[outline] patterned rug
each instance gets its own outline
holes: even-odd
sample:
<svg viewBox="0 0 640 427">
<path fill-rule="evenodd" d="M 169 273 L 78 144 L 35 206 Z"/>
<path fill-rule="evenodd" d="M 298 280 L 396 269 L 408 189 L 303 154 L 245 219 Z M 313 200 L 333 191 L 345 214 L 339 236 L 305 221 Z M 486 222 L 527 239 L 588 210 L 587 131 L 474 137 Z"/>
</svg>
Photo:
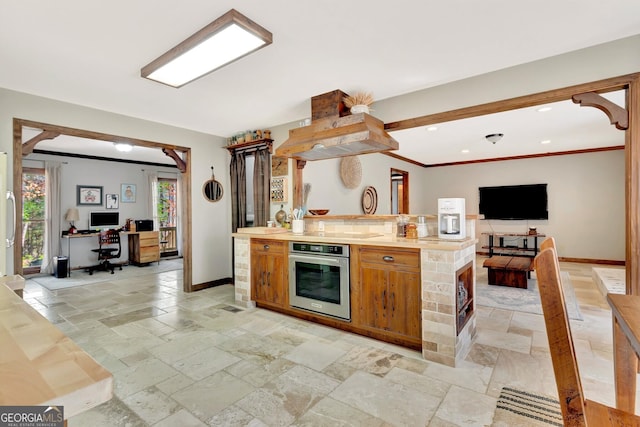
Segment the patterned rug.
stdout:
<svg viewBox="0 0 640 427">
<path fill-rule="evenodd" d="M 563 426 L 561 412 L 558 400 L 550 396 L 538 395 L 524 391 L 515 389 L 508 387 L 503 387 L 497 402 L 492 427 L 519 427 L 542 426 Z"/>
<path fill-rule="evenodd" d="M 478 274 L 476 286 L 476 300 L 478 305 L 537 314 L 543 314 L 538 288 L 536 278 L 528 279 L 528 288 L 524 289 L 502 286 L 488 285 L 487 280 L 486 269 L 482 269 L 486 272 Z M 561 272 L 561 276 L 567 309 L 570 319 L 583 320 L 572 284 L 568 272 Z M 535 277 L 534 272 L 531 277 Z"/>
</svg>

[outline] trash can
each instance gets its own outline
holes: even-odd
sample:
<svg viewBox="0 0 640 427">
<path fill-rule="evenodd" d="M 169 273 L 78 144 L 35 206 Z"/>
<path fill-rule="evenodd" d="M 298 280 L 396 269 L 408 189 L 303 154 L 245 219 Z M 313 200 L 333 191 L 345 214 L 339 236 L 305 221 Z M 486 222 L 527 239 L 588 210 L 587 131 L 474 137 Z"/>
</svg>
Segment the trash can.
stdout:
<svg viewBox="0 0 640 427">
<path fill-rule="evenodd" d="M 68 257 L 64 256 L 53 257 L 53 275 L 57 278 L 66 278 L 68 269 Z"/>
</svg>

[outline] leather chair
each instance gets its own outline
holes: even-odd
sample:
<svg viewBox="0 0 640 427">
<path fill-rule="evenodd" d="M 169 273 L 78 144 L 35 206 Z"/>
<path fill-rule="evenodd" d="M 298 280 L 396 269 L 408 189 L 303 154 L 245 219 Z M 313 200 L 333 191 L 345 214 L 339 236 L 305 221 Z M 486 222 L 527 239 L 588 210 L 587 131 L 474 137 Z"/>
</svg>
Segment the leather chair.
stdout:
<svg viewBox="0 0 640 427">
<path fill-rule="evenodd" d="M 99 247 L 91 251 L 97 253 L 99 264 L 88 268 L 89 275 L 92 275 L 94 271 L 109 271 L 113 274 L 116 265 L 110 262 L 110 260 L 119 258 L 121 254 L 121 244 L 119 231 L 115 230 L 107 230 L 99 233 L 98 238 Z M 119 269 L 122 270 L 122 266 L 118 265 Z"/>
</svg>

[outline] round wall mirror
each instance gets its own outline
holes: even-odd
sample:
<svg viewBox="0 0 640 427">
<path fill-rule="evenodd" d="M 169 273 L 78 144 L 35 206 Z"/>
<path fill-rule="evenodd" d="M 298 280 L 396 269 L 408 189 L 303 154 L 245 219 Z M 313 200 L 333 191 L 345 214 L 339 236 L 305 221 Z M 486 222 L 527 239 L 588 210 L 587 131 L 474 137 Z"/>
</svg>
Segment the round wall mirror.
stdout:
<svg viewBox="0 0 640 427">
<path fill-rule="evenodd" d="M 215 179 L 213 172 L 213 167 L 211 167 L 212 171 L 212 175 L 211 179 L 206 181 L 203 186 L 203 194 L 206 199 L 211 202 L 217 202 L 222 198 L 223 194 L 223 188 L 222 184 Z"/>
</svg>

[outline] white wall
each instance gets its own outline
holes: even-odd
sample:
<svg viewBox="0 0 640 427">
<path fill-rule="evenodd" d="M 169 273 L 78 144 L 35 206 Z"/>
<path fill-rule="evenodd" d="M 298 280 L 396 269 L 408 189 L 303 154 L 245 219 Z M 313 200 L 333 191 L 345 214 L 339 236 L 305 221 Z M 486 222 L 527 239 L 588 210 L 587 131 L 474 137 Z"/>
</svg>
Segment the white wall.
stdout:
<svg viewBox="0 0 640 427">
<path fill-rule="evenodd" d="M 12 121 L 14 117 L 112 134 L 192 147 L 192 163 L 193 219 L 193 283 L 199 283 L 231 276 L 231 229 L 229 195 L 229 159 L 227 151 L 221 148 L 226 143 L 224 138 L 213 136 L 139 119 L 7 90 L 0 88 L 0 151 L 5 151 L 12 155 Z M 610 43 L 468 79 L 377 102 L 375 106 L 375 116 L 387 122 L 503 99 L 640 71 L 640 35 Z M 216 176 L 224 185 L 225 195 L 220 203 L 208 203 L 201 195 L 201 186 L 210 176 L 210 166 L 215 166 Z M 330 203 L 339 187 L 326 181 L 337 176 L 328 169 L 327 178 L 311 183 L 318 187 L 333 186 L 335 191 L 327 190 L 332 198 L 316 201 L 312 192 L 311 201 L 332 209 L 334 213 L 344 212 L 340 206 L 332 207 Z M 420 206 L 423 187 L 411 185 L 411 209 L 427 210 Z M 376 167 L 378 155 L 362 156 L 363 170 L 383 175 Z M 379 191 L 380 201 L 388 197 L 381 190 L 389 191 L 389 186 L 379 183 L 376 178 L 367 177 L 363 185 L 374 185 Z M 360 194 L 352 193 L 342 196 L 342 201 L 355 209 L 359 206 Z M 286 139 L 287 131 L 273 132 L 276 147 Z M 12 274 L 13 254 L 9 250 L 7 263 Z M 317 94 L 301 94 L 301 100 L 307 100 Z M 11 166 L 9 172 L 9 186 L 13 185 Z M 278 211 L 279 205 L 272 206 L 272 212 Z M 340 81 L 336 81 L 336 88 L 341 88 Z M 289 123 L 287 130 L 295 125 Z"/>
<path fill-rule="evenodd" d="M 232 276 L 230 225 L 229 182 L 229 153 L 222 148 L 227 140 L 219 137 L 117 114 L 98 110 L 4 89 L 0 89 L 0 151 L 4 151 L 13 156 L 13 117 L 81 129 L 187 147 L 191 147 L 192 187 L 192 237 L 193 283 L 197 284 Z M 225 191 L 222 201 L 215 203 L 211 203 L 205 200 L 202 194 L 202 184 L 211 177 L 211 166 L 215 167 L 216 177 L 223 185 Z M 7 256 L 7 263 L 9 275 L 13 273 L 13 252 L 9 250 Z M 10 189 L 13 185 L 13 172 L 10 166 L 8 173 Z"/>
<path fill-rule="evenodd" d="M 447 190 L 445 197 L 472 197 L 466 204 L 477 212 L 477 188 L 483 176 L 495 176 L 496 185 L 523 183 L 525 178 L 530 182 L 543 182 L 539 178 L 542 171 L 548 174 L 547 165 L 557 167 L 558 175 L 554 176 L 555 185 L 549 188 L 550 202 L 559 206 L 550 205 L 550 224 L 541 224 L 540 231 L 546 226 L 545 232 L 558 237 L 560 256 L 612 260 L 624 260 L 624 153 L 620 151 L 615 153 L 592 154 L 584 157 L 572 156 L 550 158 L 546 161 L 539 160 L 500 162 L 481 165 L 420 169 L 406 163 L 378 154 L 360 156 L 363 170 L 363 183 L 359 189 L 346 190 L 340 182 L 338 160 L 307 162 L 304 171 L 304 182 L 311 182 L 314 187 L 309 202 L 312 207 L 331 209 L 331 214 L 357 214 L 362 212 L 360 204 L 362 191 L 366 185 L 373 185 L 378 192 L 379 202 L 378 214 L 389 213 L 390 194 L 389 169 L 393 167 L 410 172 L 410 213 L 436 213 L 436 193 Z M 640 35 L 459 81 L 376 102 L 374 115 L 385 122 L 390 122 L 505 99 L 636 72 L 640 72 Z M 288 129 L 298 126 L 298 121 L 273 129 L 276 147 L 288 138 Z M 493 228 L 524 228 L 526 224 L 492 222 Z M 518 180 L 511 175 L 524 164 L 527 173 Z M 483 232 L 490 224 L 481 220 L 477 232 Z M 581 177 L 585 183 L 573 182 L 570 177 Z M 597 194 L 601 202 L 587 196 L 593 192 Z M 557 223 L 553 217 L 554 212 L 561 214 Z M 575 188 L 582 188 L 582 192 L 576 194 Z M 576 223 L 573 218 L 582 218 Z"/>
<path fill-rule="evenodd" d="M 423 186 L 418 186 L 425 200 L 429 212 L 437 212 L 437 199 L 443 197 L 462 197 L 466 199 L 467 213 L 478 214 L 479 187 L 488 186 L 547 183 L 549 219 L 532 221 L 478 220 L 476 230 L 479 240 L 478 249 L 487 243 L 487 237 L 480 234 L 484 231 L 527 233 L 529 225 L 537 227 L 538 232 L 554 236 L 558 245 L 558 253 L 562 257 L 625 261 L 625 249 L 624 150 L 602 152 L 454 166 L 425 169 Z"/>
<path fill-rule="evenodd" d="M 152 219 L 153 215 L 149 210 L 149 202 L 148 186 L 144 171 L 154 170 L 164 177 L 177 177 L 179 173 L 176 168 L 134 164 L 119 162 L 102 161 L 72 157 L 56 156 L 35 153 L 28 156 L 23 162 L 23 167 L 43 167 L 45 160 L 61 162 L 61 198 L 60 202 L 61 210 L 61 230 L 69 229 L 69 223 L 63 219 L 68 208 L 78 208 L 80 219 L 74 223 L 78 229 L 88 229 L 90 212 L 118 212 L 121 226 L 125 224 L 127 218 L 138 219 Z M 70 258 L 72 268 L 96 264 L 96 256 L 91 251 L 96 245 L 96 237 L 83 239 L 74 239 L 70 246 L 66 238 L 62 240 L 62 250 L 60 255 L 69 255 L 69 248 L 72 252 Z M 77 205 L 77 185 L 103 186 L 102 204 L 93 206 Z M 121 184 L 132 184 L 136 186 L 136 201 L 132 203 L 125 203 L 119 196 L 119 209 L 106 209 L 104 202 L 106 194 L 116 194 L 121 195 Z M 120 260 L 125 261 L 128 257 L 126 239 L 123 239 L 123 248 Z"/>
</svg>

